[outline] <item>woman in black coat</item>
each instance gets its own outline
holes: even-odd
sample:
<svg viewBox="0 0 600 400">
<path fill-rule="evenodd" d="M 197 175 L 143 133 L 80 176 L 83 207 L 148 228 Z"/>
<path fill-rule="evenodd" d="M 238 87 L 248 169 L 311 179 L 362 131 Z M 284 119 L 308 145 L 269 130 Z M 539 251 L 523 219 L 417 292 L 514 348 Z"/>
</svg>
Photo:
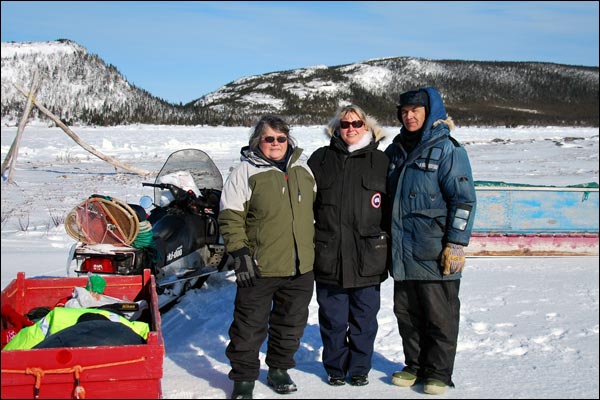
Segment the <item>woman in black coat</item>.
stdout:
<svg viewBox="0 0 600 400">
<path fill-rule="evenodd" d="M 386 176 L 389 158 L 377 147 L 386 134 L 373 118 L 369 116 L 358 106 L 350 105 L 340 109 L 324 130 L 330 138 L 330 144 L 316 150 L 311 156 L 308 162 L 317 183 L 317 198 L 314 205 L 315 217 L 315 261 L 314 268 L 319 315 L 320 331 L 323 343 L 323 363 L 328 376 L 328 383 L 334 386 L 345 385 L 347 375 L 352 385 L 360 386 L 368 384 L 368 374 L 370 370 L 375 337 L 378 329 L 377 316 L 380 306 L 380 285 L 387 277 L 388 236 L 383 228 L 382 210 L 386 199 Z"/>
</svg>

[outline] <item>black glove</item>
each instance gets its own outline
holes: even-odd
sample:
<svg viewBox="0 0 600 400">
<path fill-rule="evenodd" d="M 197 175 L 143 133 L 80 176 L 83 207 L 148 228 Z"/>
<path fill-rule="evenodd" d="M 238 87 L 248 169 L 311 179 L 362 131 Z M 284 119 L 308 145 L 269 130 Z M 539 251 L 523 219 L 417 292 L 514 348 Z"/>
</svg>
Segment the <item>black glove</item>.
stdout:
<svg viewBox="0 0 600 400">
<path fill-rule="evenodd" d="M 234 268 L 238 287 L 251 287 L 255 285 L 255 278 L 257 274 L 256 269 L 256 265 L 251 255 L 250 251 L 246 246 L 230 253 L 234 258 Z"/>
</svg>

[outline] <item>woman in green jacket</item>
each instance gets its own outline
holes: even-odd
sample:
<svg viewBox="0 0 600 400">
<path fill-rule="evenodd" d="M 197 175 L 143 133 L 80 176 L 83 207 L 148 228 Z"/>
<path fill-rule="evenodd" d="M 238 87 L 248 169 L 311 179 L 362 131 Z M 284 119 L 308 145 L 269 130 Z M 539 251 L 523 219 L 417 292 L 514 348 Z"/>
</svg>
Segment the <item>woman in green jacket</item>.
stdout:
<svg viewBox="0 0 600 400">
<path fill-rule="evenodd" d="M 227 251 L 233 256 L 237 287 L 233 320 L 229 331 L 230 342 L 225 351 L 232 367 L 228 377 L 235 382 L 231 398 L 251 398 L 255 381 L 258 377 L 260 368 L 259 351 L 264 340 L 269 336 L 266 359 L 269 368 L 267 383 L 278 393 L 288 393 L 298 390 L 286 371 L 295 366 L 294 355 L 298 349 L 308 318 L 308 307 L 313 294 L 314 230 L 313 204 L 316 192 L 314 177 L 306 164 L 306 159 L 289 134 L 289 126 L 279 117 L 268 115 L 261 118 L 254 129 L 248 145 L 241 149 L 241 163 L 231 172 L 224 185 L 221 197 L 219 223 Z"/>
</svg>

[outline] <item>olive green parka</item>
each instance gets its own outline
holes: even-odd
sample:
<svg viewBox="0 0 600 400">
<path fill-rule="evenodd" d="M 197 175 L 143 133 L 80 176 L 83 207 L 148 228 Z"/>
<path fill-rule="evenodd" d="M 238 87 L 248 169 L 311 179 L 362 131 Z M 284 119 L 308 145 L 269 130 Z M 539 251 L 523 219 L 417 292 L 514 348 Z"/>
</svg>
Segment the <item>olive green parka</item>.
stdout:
<svg viewBox="0 0 600 400">
<path fill-rule="evenodd" d="M 313 204 L 316 194 L 316 184 L 305 157 L 301 157 L 303 151 L 300 147 L 293 149 L 285 172 L 270 163 L 245 146 L 241 151 L 241 163 L 232 170 L 225 183 L 222 191 L 219 218 L 220 229 L 228 253 L 247 247 L 253 255 L 260 277 L 287 277 L 312 271 L 314 259 L 314 225 Z"/>
</svg>

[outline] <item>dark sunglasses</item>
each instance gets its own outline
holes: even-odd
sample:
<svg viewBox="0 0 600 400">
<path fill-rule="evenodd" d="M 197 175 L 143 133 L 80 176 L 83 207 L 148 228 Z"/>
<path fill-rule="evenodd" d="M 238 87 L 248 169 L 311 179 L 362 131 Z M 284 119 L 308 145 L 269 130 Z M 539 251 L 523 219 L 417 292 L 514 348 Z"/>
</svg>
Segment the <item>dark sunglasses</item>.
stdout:
<svg viewBox="0 0 600 400">
<path fill-rule="evenodd" d="M 264 142 L 269 143 L 271 143 L 275 142 L 276 139 L 278 143 L 283 143 L 287 142 L 288 138 L 285 136 L 281 136 L 275 137 L 271 136 L 267 136 L 263 138 Z"/>
<path fill-rule="evenodd" d="M 343 129 L 348 129 L 351 124 L 353 128 L 361 128 L 364 124 L 364 122 L 360 120 L 355 120 L 357 121 L 340 121 L 340 127 Z"/>
</svg>

